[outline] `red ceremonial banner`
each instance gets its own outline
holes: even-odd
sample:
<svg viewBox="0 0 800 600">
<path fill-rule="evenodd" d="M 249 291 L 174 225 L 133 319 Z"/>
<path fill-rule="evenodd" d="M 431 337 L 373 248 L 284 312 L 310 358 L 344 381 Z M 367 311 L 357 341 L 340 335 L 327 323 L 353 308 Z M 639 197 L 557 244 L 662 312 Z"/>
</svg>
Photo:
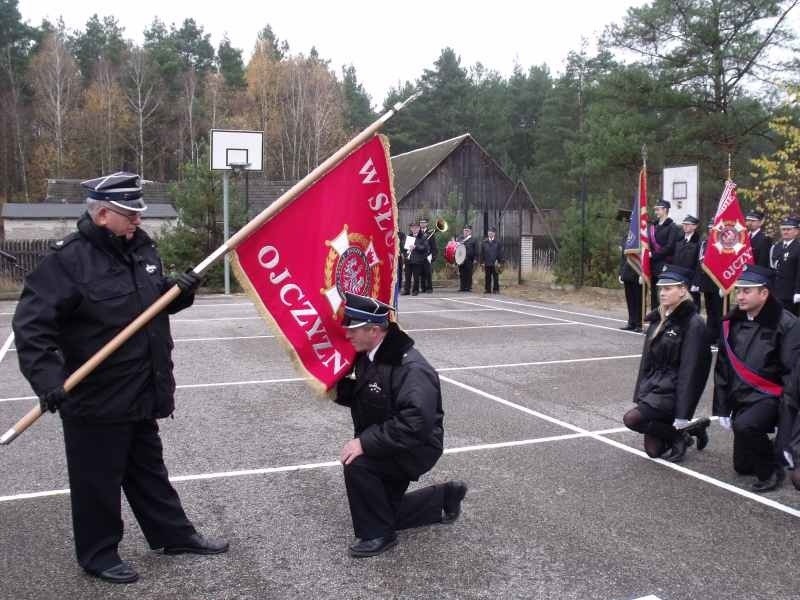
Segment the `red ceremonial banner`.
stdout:
<svg viewBox="0 0 800 600">
<path fill-rule="evenodd" d="M 736 184 L 729 180 L 725 185 L 708 239 L 702 265 L 703 269 L 722 291 L 727 294 L 733 287 L 735 282 L 741 274 L 745 265 L 753 263 L 753 255 L 749 236 L 745 224 L 745 219 L 736 192 Z"/>
<path fill-rule="evenodd" d="M 301 369 L 320 389 L 329 390 L 350 370 L 355 351 L 345 337 L 341 322 L 344 292 L 370 296 L 392 304 L 398 255 L 397 220 L 387 138 L 377 135 L 356 150 L 279 212 L 237 247 L 233 258 L 234 274 L 264 315 L 288 343 L 290 354 Z"/>
<path fill-rule="evenodd" d="M 640 171 L 637 197 L 634 202 L 634 208 L 631 214 L 631 221 L 625 251 L 627 261 L 642 278 L 645 282 L 650 283 L 651 275 L 650 253 L 648 229 L 647 174 L 644 166 Z"/>
</svg>

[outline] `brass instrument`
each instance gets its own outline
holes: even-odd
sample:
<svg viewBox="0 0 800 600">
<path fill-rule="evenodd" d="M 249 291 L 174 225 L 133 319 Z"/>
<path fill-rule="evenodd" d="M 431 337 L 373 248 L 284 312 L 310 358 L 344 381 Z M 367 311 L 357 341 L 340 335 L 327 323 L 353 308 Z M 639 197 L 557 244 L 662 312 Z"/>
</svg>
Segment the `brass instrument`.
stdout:
<svg viewBox="0 0 800 600">
<path fill-rule="evenodd" d="M 442 218 L 437 218 L 434 224 L 434 228 L 432 232 L 425 239 L 428 240 L 434 235 L 438 232 L 442 232 L 442 233 L 446 232 L 449 228 L 448 223 Z"/>
</svg>

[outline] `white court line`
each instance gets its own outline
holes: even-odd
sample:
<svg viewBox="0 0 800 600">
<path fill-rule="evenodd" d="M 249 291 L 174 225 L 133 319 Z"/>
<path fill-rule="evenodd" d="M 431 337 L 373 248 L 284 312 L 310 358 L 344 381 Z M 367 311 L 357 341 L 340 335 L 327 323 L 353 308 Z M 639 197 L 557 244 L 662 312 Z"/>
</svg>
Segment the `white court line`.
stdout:
<svg viewBox="0 0 800 600">
<path fill-rule="evenodd" d="M 583 322 L 529 312 L 506 308 L 498 308 L 494 310 L 499 310 L 523 315 L 553 320 L 565 322 L 573 324 L 580 324 L 588 327 L 606 330 L 624 334 L 628 334 L 637 336 L 641 336 L 642 334 L 617 328 L 590 323 Z M 458 303 L 481 307 L 485 307 L 485 305 L 474 302 L 458 299 L 449 298 L 450 301 Z"/>
<path fill-rule="evenodd" d="M 579 324 L 580 323 L 559 322 L 557 323 L 534 323 L 499 325 L 485 325 L 453 327 L 426 328 L 404 329 L 404 331 L 408 333 L 448 331 L 455 331 L 481 329 L 512 328 L 546 327 L 559 326 L 570 326 Z M 178 343 L 220 341 L 231 341 L 257 339 L 274 339 L 276 335 L 254 335 L 250 336 L 231 336 L 209 337 L 187 338 L 176 338 L 172 341 Z M 16 348 L 12 348 L 7 351 L 16 352 Z M 0 361 L 2 361 L 2 355 L 0 352 Z"/>
<path fill-rule="evenodd" d="M 0 363 L 3 360 L 10 347 L 13 342 L 14 338 L 14 333 L 12 331 L 0 349 Z"/>
<path fill-rule="evenodd" d="M 515 403 L 504 399 L 474 387 L 457 381 L 441 375 L 441 380 L 476 394 L 493 401 L 536 417 L 551 423 L 559 425 L 576 433 L 582 433 L 591 438 L 624 451 L 657 463 L 674 470 L 745 498 L 796 517 L 800 517 L 800 511 L 760 495 L 745 490 L 674 463 L 659 459 L 652 459 L 644 452 L 598 434 Z"/>
<path fill-rule="evenodd" d="M 205 473 L 170 477 L 170 482 L 183 482 L 260 475 L 335 467 L 341 466 L 339 460 L 274 467 Z M 455 454 L 485 450 L 508 448 L 589 437 L 593 433 L 576 433 L 506 442 L 482 444 L 445 449 L 443 454 Z M 0 503 L 22 500 L 56 496 L 69 494 L 69 488 L 2 496 L 0 496 Z M 625 432 L 627 428 L 600 431 L 595 434 Z"/>
<path fill-rule="evenodd" d="M 432 314 L 462 312 L 499 312 L 508 311 L 509 309 L 494 307 L 488 307 L 481 305 L 475 305 L 479 308 L 457 309 L 441 309 L 413 311 L 403 311 L 400 315 L 421 314 Z M 171 323 L 203 322 L 226 321 L 265 320 L 260 316 L 254 316 L 250 317 L 223 317 L 201 318 L 195 318 L 187 319 L 175 318 L 169 319 Z M 554 317 L 543 317 L 552 319 Z"/>
<path fill-rule="evenodd" d="M 539 310 L 545 310 L 567 314 L 587 317 L 604 320 L 625 323 L 628 321 L 624 319 L 613 318 L 585 313 L 563 310 L 535 304 L 528 304 L 520 302 L 506 300 L 502 300 L 494 298 L 482 298 L 485 300 L 492 302 L 496 302 L 504 304 L 508 304 L 518 306 L 522 306 Z"/>
<path fill-rule="evenodd" d="M 512 368 L 521 367 L 601 361 L 638 358 L 642 355 L 624 355 L 570 359 L 516 363 L 454 367 L 446 367 L 436 368 L 437 372 L 447 372 L 486 369 Z M 234 386 L 257 385 L 306 381 L 307 378 L 287 378 L 241 381 L 177 385 L 175 389 L 189 389 Z M 34 395 L 20 397 L 0 398 L 0 403 L 36 399 Z"/>
</svg>

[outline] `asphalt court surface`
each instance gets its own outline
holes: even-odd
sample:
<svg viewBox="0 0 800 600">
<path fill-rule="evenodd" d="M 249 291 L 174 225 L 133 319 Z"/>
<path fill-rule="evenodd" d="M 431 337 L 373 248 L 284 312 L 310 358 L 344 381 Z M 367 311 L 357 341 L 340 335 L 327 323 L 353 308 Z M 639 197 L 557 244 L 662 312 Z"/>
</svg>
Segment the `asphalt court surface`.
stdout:
<svg viewBox="0 0 800 600">
<path fill-rule="evenodd" d="M 471 486 L 458 523 L 400 532 L 400 545 L 380 557 L 357 561 L 346 556 L 352 530 L 337 456 L 353 429 L 347 410 L 314 395 L 292 367 L 282 347 L 245 297 L 200 297 L 195 306 L 172 317 L 177 407 L 175 418 L 160 421 L 167 465 L 188 513 L 202 532 L 231 539 L 231 552 L 221 557 L 166 557 L 149 550 L 127 506 L 123 503 L 126 532 L 120 553 L 141 571 L 139 583 L 115 588 L 83 576 L 74 561 L 63 444 L 59 419 L 48 414 L 0 454 L 0 598 L 579 598 L 583 599 L 796 598 L 800 494 L 788 485 L 762 497 L 748 493 L 749 478 L 736 476 L 731 467 L 731 439 L 716 423 L 711 425 L 711 444 L 701 453 L 691 448 L 684 463 L 676 466 L 643 457 L 640 436 L 621 427 L 621 416 L 629 407 L 643 337 L 618 330 L 622 315 L 492 296 L 446 292 L 401 299 L 400 322 L 441 375 L 444 400 L 446 454 L 419 485 L 459 478 Z M 19 373 L 13 344 L 0 361 L 0 430 L 4 431 L 35 403 L 29 387 Z M 9 336 L 14 303 L 0 301 L 0 348 Z M 697 413 L 710 413 L 710 384 Z"/>
</svg>

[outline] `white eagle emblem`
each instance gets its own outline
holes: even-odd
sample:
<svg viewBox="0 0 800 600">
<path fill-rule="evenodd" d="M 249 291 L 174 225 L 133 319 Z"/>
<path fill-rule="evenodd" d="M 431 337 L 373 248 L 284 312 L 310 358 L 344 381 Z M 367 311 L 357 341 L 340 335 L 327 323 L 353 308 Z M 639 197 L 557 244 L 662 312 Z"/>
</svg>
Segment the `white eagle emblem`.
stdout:
<svg viewBox="0 0 800 600">
<path fill-rule="evenodd" d="M 150 264 L 146 264 L 145 268 L 148 274 L 152 274 L 156 272 L 158 266 Z"/>
<path fill-rule="evenodd" d="M 368 385 L 369 389 L 372 393 L 379 393 L 383 390 L 382 389 L 377 382 L 372 382 Z"/>
<path fill-rule="evenodd" d="M 667 335 L 673 337 L 677 337 L 678 333 L 673 329 L 671 328 L 664 333 Z"/>
</svg>

